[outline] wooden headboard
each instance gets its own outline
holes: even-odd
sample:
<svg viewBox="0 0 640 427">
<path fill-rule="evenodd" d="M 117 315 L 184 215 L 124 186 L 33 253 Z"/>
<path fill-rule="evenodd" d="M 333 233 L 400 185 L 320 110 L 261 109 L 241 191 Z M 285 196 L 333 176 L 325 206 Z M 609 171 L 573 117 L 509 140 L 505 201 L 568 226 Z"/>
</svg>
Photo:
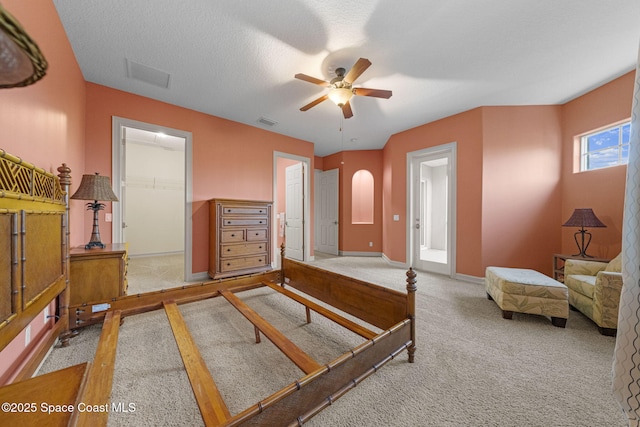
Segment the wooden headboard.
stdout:
<svg viewBox="0 0 640 427">
<path fill-rule="evenodd" d="M 60 298 L 56 315 L 56 335 L 68 328 L 68 313 L 63 310 L 68 306 L 64 302 L 68 280 L 68 190 L 70 183 L 70 170 L 63 164 L 58 170 L 60 174 L 56 176 L 5 152 L 0 149 L 0 349 L 4 348 L 41 312 L 56 298 Z"/>
</svg>

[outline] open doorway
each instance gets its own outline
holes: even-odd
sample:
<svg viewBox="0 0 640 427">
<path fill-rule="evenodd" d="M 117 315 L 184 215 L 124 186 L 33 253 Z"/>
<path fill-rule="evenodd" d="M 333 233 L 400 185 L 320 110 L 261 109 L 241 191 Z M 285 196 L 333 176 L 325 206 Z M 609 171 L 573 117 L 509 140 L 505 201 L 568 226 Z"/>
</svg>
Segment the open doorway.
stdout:
<svg viewBox="0 0 640 427">
<path fill-rule="evenodd" d="M 420 270 L 444 274 L 453 276 L 455 272 L 455 164 L 455 143 L 410 153 L 408 155 L 409 187 L 409 202 L 408 211 L 410 215 L 408 235 L 410 259 L 413 267 Z"/>
<path fill-rule="evenodd" d="M 310 210 L 311 206 L 310 197 L 306 196 L 310 193 L 310 158 L 279 152 L 274 152 L 274 194 L 273 198 L 275 215 L 274 219 L 275 223 L 272 228 L 274 234 L 273 238 L 274 246 L 273 250 L 276 267 L 281 266 L 280 251 L 280 246 L 284 241 L 286 249 L 285 256 L 307 262 L 310 258 Z"/>
<path fill-rule="evenodd" d="M 172 256 L 174 277 L 161 287 L 172 287 L 194 279 L 192 271 L 191 216 L 191 133 L 151 124 L 113 117 L 113 186 L 120 203 L 114 204 L 113 221 L 113 242 L 128 242 L 130 257 Z M 146 291 L 157 289 L 142 289 Z"/>
</svg>

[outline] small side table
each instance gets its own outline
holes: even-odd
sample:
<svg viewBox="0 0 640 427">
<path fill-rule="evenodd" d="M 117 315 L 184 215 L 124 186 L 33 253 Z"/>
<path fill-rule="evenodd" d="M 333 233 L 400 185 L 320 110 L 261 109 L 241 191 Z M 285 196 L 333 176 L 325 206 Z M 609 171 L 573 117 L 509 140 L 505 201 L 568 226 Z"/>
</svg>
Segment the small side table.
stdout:
<svg viewBox="0 0 640 427">
<path fill-rule="evenodd" d="M 126 243 L 112 243 L 102 249 L 98 248 L 86 249 L 82 246 L 70 249 L 70 281 L 69 285 L 70 299 L 69 309 L 70 321 L 70 330 L 80 327 L 101 322 L 104 316 L 103 312 L 109 308 L 109 302 L 120 296 L 127 295 L 127 277 L 128 247 Z"/>
<path fill-rule="evenodd" d="M 566 260 L 569 259 L 589 261 L 603 262 L 608 263 L 611 259 L 604 258 L 590 257 L 583 257 L 578 255 L 560 254 L 553 254 L 553 264 L 552 268 L 553 274 L 553 278 L 558 281 L 564 283 L 564 265 Z"/>
</svg>

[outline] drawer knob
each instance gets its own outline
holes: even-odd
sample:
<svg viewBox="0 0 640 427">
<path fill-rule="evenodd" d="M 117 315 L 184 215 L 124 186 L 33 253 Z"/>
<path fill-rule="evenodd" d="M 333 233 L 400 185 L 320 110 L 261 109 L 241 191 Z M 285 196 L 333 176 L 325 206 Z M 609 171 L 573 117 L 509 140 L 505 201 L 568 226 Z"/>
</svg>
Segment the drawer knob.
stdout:
<svg viewBox="0 0 640 427">
<path fill-rule="evenodd" d="M 225 265 L 229 266 L 232 264 L 228 263 Z"/>
<path fill-rule="evenodd" d="M 235 234 L 231 234 L 231 237 L 235 237 Z"/>
<path fill-rule="evenodd" d="M 228 247 L 227 252 L 230 252 L 232 250 L 229 248 Z"/>
<path fill-rule="evenodd" d="M 262 249 L 262 246 L 259 246 L 258 249 Z"/>
</svg>

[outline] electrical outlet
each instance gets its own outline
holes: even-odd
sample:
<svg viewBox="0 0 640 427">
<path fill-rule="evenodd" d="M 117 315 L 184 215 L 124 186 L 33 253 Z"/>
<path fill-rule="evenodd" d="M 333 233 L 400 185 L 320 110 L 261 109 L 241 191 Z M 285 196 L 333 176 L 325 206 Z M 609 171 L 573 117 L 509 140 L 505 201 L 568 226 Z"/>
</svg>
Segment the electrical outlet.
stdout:
<svg viewBox="0 0 640 427">
<path fill-rule="evenodd" d="M 105 222 L 112 222 L 112 213 L 105 213 Z"/>
<path fill-rule="evenodd" d="M 369 247 L 372 247 L 373 246 L 373 242 L 369 242 Z"/>
<path fill-rule="evenodd" d="M 44 320 L 43 318 L 44 324 L 47 324 L 49 316 L 49 306 L 46 306 L 44 310 Z"/>
<path fill-rule="evenodd" d="M 398 214 L 394 214 L 393 217 L 393 221 L 399 221 L 400 219 L 400 218 Z"/>
<path fill-rule="evenodd" d="M 31 340 L 31 325 L 28 325 L 25 329 L 25 346 L 26 348 L 29 344 Z"/>
</svg>

